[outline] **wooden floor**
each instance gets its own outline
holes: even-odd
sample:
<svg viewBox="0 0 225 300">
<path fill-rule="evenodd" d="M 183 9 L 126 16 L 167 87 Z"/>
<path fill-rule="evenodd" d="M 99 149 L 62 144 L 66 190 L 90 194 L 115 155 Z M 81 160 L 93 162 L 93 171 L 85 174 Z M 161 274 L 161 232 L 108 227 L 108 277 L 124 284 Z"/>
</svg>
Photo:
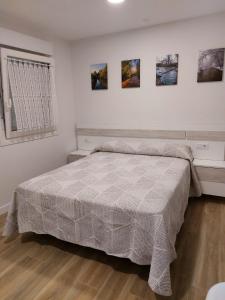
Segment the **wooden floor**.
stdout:
<svg viewBox="0 0 225 300">
<path fill-rule="evenodd" d="M 168 298 L 155 295 L 148 286 L 147 281 L 149 268 L 136 265 L 127 260 L 108 256 L 102 252 L 63 242 L 48 236 L 40 236 L 33 234 L 25 234 L 6 242 L 4 237 L 0 237 L 0 300 L 41 300 L 45 299 L 70 300 L 154 300 L 168 299 L 173 300 L 204 300 L 207 292 L 212 285 L 220 281 L 225 281 L 225 199 L 206 196 L 199 199 L 191 199 L 185 218 L 185 222 L 178 236 L 176 248 L 179 258 L 171 265 L 172 281 L 174 295 Z M 0 231 L 2 232 L 5 216 L 1 216 L 0 221 Z"/>
</svg>

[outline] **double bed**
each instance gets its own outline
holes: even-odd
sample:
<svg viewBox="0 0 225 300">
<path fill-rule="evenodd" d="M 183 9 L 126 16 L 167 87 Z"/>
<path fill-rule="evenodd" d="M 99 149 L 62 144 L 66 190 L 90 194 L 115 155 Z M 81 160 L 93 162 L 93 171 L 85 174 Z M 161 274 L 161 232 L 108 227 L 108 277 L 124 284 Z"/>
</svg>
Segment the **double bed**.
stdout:
<svg viewBox="0 0 225 300">
<path fill-rule="evenodd" d="M 193 158 L 191 150 L 188 146 L 163 143 L 158 144 L 150 142 L 134 142 L 112 141 L 99 146 L 94 150 L 92 154 L 83 159 L 32 179 L 18 186 L 15 192 L 8 214 L 4 232 L 5 237 L 16 233 L 33 232 L 39 234 L 48 234 L 69 242 L 105 251 L 109 255 L 128 258 L 135 263 L 142 265 L 151 265 L 148 282 L 153 291 L 161 295 L 167 296 L 171 295 L 170 264 L 176 258 L 175 241 L 184 219 L 184 215 L 188 202 L 189 195 L 196 196 L 201 196 L 201 189 L 192 164 Z"/>
</svg>

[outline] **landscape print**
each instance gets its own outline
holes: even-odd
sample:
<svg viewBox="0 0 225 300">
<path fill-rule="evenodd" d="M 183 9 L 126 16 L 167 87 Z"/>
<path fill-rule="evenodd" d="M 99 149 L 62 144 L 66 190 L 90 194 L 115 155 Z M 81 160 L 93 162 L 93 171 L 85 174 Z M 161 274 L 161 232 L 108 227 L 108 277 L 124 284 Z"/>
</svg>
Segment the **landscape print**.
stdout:
<svg viewBox="0 0 225 300">
<path fill-rule="evenodd" d="M 101 63 L 103 64 L 97 64 L 91 65 L 91 78 L 92 90 L 101 90 L 108 89 L 108 75 L 107 64 L 105 63 Z"/>
<path fill-rule="evenodd" d="M 157 57 L 156 70 L 156 85 L 158 86 L 175 85 L 177 84 L 178 72 L 178 54 L 173 54 L 175 55 L 164 55 L 166 56 Z"/>
<path fill-rule="evenodd" d="M 136 88 L 140 87 L 140 59 L 131 59 L 133 60 L 129 60 L 123 61 L 121 62 L 122 74 L 122 88 Z"/>
<path fill-rule="evenodd" d="M 202 51 L 200 51 L 199 59 L 198 64 L 198 77 L 196 81 L 201 82 L 222 81 L 223 77 L 224 57 L 224 48 L 219 48 L 217 49 L 213 49 Z"/>
</svg>

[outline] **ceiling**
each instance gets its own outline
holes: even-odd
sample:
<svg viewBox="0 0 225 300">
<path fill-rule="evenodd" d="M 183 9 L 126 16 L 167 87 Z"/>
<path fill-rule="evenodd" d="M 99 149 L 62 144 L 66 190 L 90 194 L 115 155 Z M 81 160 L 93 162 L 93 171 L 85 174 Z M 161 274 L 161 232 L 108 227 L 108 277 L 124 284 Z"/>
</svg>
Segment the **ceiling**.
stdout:
<svg viewBox="0 0 225 300">
<path fill-rule="evenodd" d="M 68 40 L 74 40 L 101 35 L 145 27 L 168 22 L 191 18 L 210 14 L 225 11 L 225 0 L 127 0 L 123 3 L 119 5 L 114 5 L 110 4 L 105 0 L 0 0 L 0 25 L 26 33 L 41 34 L 58 37 Z"/>
</svg>

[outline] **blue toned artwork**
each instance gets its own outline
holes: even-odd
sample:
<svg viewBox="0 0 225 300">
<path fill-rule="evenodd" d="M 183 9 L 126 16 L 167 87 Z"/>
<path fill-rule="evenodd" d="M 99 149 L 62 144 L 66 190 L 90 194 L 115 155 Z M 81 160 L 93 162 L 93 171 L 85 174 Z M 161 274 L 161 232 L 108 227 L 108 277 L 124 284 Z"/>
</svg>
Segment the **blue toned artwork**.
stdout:
<svg viewBox="0 0 225 300">
<path fill-rule="evenodd" d="M 178 54 L 173 54 L 175 55 L 166 55 L 161 57 L 157 57 L 156 70 L 156 85 L 158 86 L 175 85 L 177 84 L 178 72 Z"/>
</svg>

